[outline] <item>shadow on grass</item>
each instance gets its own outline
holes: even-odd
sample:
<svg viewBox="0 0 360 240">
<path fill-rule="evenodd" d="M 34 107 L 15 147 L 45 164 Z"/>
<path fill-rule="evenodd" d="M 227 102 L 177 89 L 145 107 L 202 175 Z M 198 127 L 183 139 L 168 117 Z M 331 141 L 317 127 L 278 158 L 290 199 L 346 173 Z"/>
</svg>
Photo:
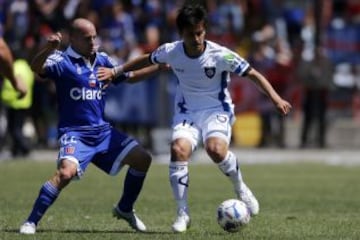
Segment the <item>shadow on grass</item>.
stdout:
<svg viewBox="0 0 360 240">
<path fill-rule="evenodd" d="M 153 231 L 139 232 L 128 230 L 98 230 L 74 229 L 66 229 L 62 230 L 54 229 L 40 229 L 36 231 L 36 234 L 47 233 L 85 233 L 83 234 L 90 233 L 113 233 L 132 234 L 136 233 L 139 234 L 151 235 L 162 234 L 167 234 L 172 235 L 175 233 L 168 231 L 169 232 L 163 231 Z M 4 229 L 1 231 L 8 233 L 19 233 L 19 229 Z"/>
</svg>

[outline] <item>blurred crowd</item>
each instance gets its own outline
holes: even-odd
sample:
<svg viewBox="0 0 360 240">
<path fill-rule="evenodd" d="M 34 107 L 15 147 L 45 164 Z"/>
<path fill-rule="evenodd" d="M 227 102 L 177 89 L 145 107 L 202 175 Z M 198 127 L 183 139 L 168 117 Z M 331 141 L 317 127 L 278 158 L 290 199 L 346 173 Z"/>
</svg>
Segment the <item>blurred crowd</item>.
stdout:
<svg viewBox="0 0 360 240">
<path fill-rule="evenodd" d="M 209 13 L 209 25 L 206 38 L 227 46 L 240 54 L 265 75 L 281 95 L 292 103 L 294 108 L 291 118 L 302 120 L 301 138 L 298 147 L 307 147 L 312 144 L 318 147 L 326 147 L 326 132 L 329 112 L 360 120 L 360 0 L 204 0 L 200 1 L 168 0 L 0 0 L 0 32 L 8 43 L 16 59 L 23 59 L 29 61 L 51 32 L 61 31 L 64 37 L 64 45 L 68 44 L 66 28 L 73 18 L 82 17 L 91 20 L 97 28 L 100 50 L 108 53 L 120 63 L 143 53 L 151 52 L 161 44 L 179 38 L 175 29 L 175 19 L 178 7 L 185 2 L 198 2 L 205 5 Z M 150 133 L 153 128 L 169 126 L 171 113 L 175 79 L 171 73 L 165 73 L 137 86 L 115 87 L 109 90 L 108 116 L 118 127 L 135 132 L 151 147 Z M 253 84 L 234 76 L 231 89 L 239 118 L 243 112 L 256 112 L 261 120 L 261 136 L 256 146 L 261 147 L 272 146 L 285 147 L 285 119 L 276 114 L 269 100 L 256 91 Z M 28 134 L 36 137 L 32 144 L 38 147 L 56 147 L 56 112 L 54 87 L 50 81 L 44 81 L 34 76 L 34 80 L 31 105 L 28 110 L 28 116 L 34 129 L 28 128 Z M 1 117 L 1 134 L 6 140 L 6 114 Z M 311 140 L 310 131 L 314 127 L 316 140 Z M 129 97 L 135 94 L 142 97 L 136 99 Z M 3 103 L 3 112 L 10 107 Z"/>
</svg>

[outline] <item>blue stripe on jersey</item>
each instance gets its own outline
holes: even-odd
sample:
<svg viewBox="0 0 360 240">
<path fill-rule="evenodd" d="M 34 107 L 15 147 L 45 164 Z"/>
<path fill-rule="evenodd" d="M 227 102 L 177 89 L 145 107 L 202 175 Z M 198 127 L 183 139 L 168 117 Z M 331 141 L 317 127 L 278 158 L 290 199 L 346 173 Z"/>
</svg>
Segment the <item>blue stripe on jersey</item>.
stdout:
<svg viewBox="0 0 360 240">
<path fill-rule="evenodd" d="M 177 105 L 180 109 L 180 113 L 186 113 L 187 112 L 187 108 L 185 106 L 186 102 L 184 98 L 183 97 L 182 101 L 177 103 Z"/>
<path fill-rule="evenodd" d="M 226 94 L 225 96 L 225 91 L 227 88 L 227 80 L 229 73 L 225 71 L 221 73 L 221 90 L 218 96 L 218 98 L 221 102 L 223 107 L 223 110 L 227 112 L 230 112 L 230 108 L 229 104 L 225 101 Z"/>
<path fill-rule="evenodd" d="M 236 73 L 238 75 L 244 76 L 244 72 L 245 74 L 248 70 L 250 66 L 247 62 L 245 63 L 245 62 L 241 64 L 236 68 L 237 69 L 233 72 Z M 245 68 L 244 66 L 245 65 Z"/>
<path fill-rule="evenodd" d="M 152 54 L 150 54 L 149 57 L 149 62 L 153 64 L 159 64 L 159 63 L 156 58 L 157 57 L 152 58 Z"/>
</svg>

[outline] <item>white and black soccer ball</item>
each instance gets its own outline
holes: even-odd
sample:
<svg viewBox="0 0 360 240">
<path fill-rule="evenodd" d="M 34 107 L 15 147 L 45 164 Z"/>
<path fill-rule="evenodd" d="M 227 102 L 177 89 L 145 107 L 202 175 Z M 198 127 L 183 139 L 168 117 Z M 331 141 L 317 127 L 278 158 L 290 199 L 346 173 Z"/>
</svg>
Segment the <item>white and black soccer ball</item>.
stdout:
<svg viewBox="0 0 360 240">
<path fill-rule="evenodd" d="M 240 230 L 243 226 L 247 225 L 250 221 L 250 214 L 248 208 L 247 208 L 245 203 L 237 199 L 228 199 L 223 202 L 218 206 L 217 213 L 217 221 L 220 226 L 226 231 L 231 232 L 236 232 Z"/>
</svg>

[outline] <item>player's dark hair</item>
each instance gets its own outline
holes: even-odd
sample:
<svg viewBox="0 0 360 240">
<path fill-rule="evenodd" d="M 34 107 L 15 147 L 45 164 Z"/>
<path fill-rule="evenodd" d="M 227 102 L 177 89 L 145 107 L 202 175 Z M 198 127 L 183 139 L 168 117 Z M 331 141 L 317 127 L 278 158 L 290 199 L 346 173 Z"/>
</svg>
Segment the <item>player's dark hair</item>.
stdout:
<svg viewBox="0 0 360 240">
<path fill-rule="evenodd" d="M 203 21 L 204 23 L 205 29 L 207 25 L 207 12 L 205 8 L 202 5 L 198 4 L 188 4 L 186 5 L 185 5 L 179 10 L 178 15 L 176 19 L 176 23 L 179 33 L 182 33 L 184 29 L 188 27 L 192 27 L 198 24 Z"/>
</svg>

